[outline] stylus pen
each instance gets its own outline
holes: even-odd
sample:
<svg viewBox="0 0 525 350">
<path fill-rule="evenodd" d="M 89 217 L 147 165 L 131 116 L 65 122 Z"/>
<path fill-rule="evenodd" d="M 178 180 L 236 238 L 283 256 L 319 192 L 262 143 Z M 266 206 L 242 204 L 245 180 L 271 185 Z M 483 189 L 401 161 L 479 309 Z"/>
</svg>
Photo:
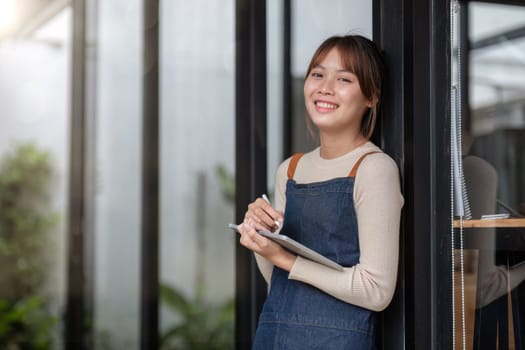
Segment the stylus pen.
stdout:
<svg viewBox="0 0 525 350">
<path fill-rule="evenodd" d="M 236 224 L 229 223 L 228 226 L 231 230 L 239 232 L 238 229 L 238 225 Z M 260 232 L 262 231 L 257 231 Z"/>
<path fill-rule="evenodd" d="M 267 203 L 271 205 L 271 203 L 269 199 L 266 194 L 262 194 L 262 197 Z M 281 226 L 280 222 L 277 220 L 275 220 L 274 223 L 276 224 L 277 228 L 280 228 Z"/>
</svg>

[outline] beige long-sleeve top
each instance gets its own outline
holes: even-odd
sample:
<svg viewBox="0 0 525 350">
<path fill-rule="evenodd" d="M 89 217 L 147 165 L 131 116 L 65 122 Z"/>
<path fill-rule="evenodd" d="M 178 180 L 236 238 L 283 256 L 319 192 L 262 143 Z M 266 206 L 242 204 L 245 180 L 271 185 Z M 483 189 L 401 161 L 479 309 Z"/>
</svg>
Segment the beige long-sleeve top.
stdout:
<svg viewBox="0 0 525 350">
<path fill-rule="evenodd" d="M 362 162 L 355 178 L 353 194 L 359 233 L 360 259 L 358 264 L 338 271 L 298 256 L 289 274 L 289 278 L 307 283 L 343 301 L 375 311 L 383 310 L 390 303 L 395 289 L 398 266 L 400 213 L 404 201 L 401 193 L 398 169 L 394 161 L 384 153 L 369 154 Z M 347 177 L 355 162 L 365 153 L 381 150 L 371 142 L 367 143 L 338 158 L 328 160 L 321 158 L 319 148 L 305 154 L 300 160 L 295 172 L 294 178 L 297 183 L 307 183 L 323 181 L 338 177 Z M 284 211 L 286 200 L 285 192 L 289 158 L 278 166 L 276 173 L 275 198 L 275 209 Z M 258 266 L 266 281 L 270 284 L 273 267 L 271 262 L 256 254 Z"/>
</svg>

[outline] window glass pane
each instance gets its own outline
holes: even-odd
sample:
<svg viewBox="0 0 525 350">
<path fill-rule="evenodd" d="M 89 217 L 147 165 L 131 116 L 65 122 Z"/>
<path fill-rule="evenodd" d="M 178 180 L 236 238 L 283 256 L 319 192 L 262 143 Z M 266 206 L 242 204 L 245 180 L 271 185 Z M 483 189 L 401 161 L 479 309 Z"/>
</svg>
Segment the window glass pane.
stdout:
<svg viewBox="0 0 525 350">
<path fill-rule="evenodd" d="M 233 349 L 233 327 L 234 267 L 236 236 L 226 225 L 234 219 L 234 195 L 235 73 L 234 1 L 162 1 L 160 10 L 161 62 L 160 72 L 161 150 L 161 221 L 160 274 L 162 290 L 180 296 L 189 309 L 169 301 L 161 292 L 161 337 L 166 348 Z M 168 332 L 176 327 L 181 327 L 175 335 Z"/>
<path fill-rule="evenodd" d="M 272 190 L 274 181 L 274 173 L 278 164 L 282 161 L 283 153 L 282 137 L 283 131 L 283 79 L 288 78 L 283 76 L 284 55 L 283 55 L 284 19 L 284 1 L 280 0 L 267 0 L 267 90 L 267 146 L 267 153 L 268 163 L 267 170 L 268 188 Z M 270 197 L 273 194 L 269 193 Z"/>
<path fill-rule="evenodd" d="M 2 108 L 0 120 L 0 281 L 0 341 L 2 348 L 39 348 L 39 344 L 43 344 L 48 348 L 62 348 L 62 318 L 65 307 L 66 238 L 69 158 L 69 112 L 70 108 L 69 85 L 71 38 L 71 9 L 64 5 L 48 9 L 48 2 L 29 2 L 1 1 L 0 6 L 0 104 Z M 37 24 L 31 14 L 46 12 L 46 16 L 38 17 L 43 20 Z"/>
<path fill-rule="evenodd" d="M 96 25 L 94 40 L 88 43 L 87 63 L 92 69 L 87 77 L 95 82 L 88 93 L 94 96 L 89 100 L 87 117 L 91 128 L 86 147 L 89 154 L 87 169 L 87 180 L 93 188 L 86 199 L 87 226 L 86 250 L 92 240 L 93 249 L 92 256 L 93 262 L 86 261 L 87 278 L 86 284 L 93 283 L 93 296 L 87 291 L 87 303 L 93 297 L 93 333 L 96 349 L 139 349 L 140 268 L 141 189 L 142 89 L 142 2 L 137 0 L 95 1 L 88 15 L 88 22 Z"/>
<path fill-rule="evenodd" d="M 464 58 L 458 70 L 465 78 L 464 91 L 459 102 L 464 104 L 460 127 L 462 138 L 461 158 L 466 198 L 465 204 L 471 211 L 471 220 L 456 221 L 458 244 L 463 236 L 464 250 L 457 250 L 455 255 L 456 285 L 455 291 L 456 341 L 458 349 L 465 339 L 466 348 L 503 349 L 522 349 L 525 345 L 525 325 L 523 321 L 525 314 L 525 248 L 523 237 L 525 226 L 525 142 L 525 81 L 525 7 L 475 2 L 469 2 L 461 11 L 468 11 L 466 16 L 460 16 L 463 21 L 468 20 L 468 32 L 461 36 Z M 486 219 L 486 215 L 500 214 L 501 218 Z"/>
</svg>

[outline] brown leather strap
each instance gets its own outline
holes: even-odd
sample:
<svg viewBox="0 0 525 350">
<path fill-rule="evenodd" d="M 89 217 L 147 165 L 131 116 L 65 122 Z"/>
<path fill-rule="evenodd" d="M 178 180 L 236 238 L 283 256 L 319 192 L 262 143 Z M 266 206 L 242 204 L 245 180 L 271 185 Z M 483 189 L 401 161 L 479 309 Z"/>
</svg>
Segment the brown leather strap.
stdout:
<svg viewBox="0 0 525 350">
<path fill-rule="evenodd" d="M 364 154 L 360 157 L 354 165 L 349 174 L 349 177 L 355 177 L 356 174 L 359 167 L 361 163 L 364 159 L 367 156 L 374 153 L 381 153 L 377 151 L 373 151 Z"/>
<path fill-rule="evenodd" d="M 297 153 L 292 156 L 292 157 L 289 164 L 287 173 L 288 177 L 288 179 L 293 179 L 294 174 L 299 160 L 303 155 L 303 153 Z"/>
</svg>

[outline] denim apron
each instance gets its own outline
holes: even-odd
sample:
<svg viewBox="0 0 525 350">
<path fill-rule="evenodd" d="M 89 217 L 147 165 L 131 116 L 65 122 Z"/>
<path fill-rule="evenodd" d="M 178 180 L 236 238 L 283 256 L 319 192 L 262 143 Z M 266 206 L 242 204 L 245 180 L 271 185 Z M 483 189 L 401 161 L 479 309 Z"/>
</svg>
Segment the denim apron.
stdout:
<svg viewBox="0 0 525 350">
<path fill-rule="evenodd" d="M 317 349 L 321 350 L 366 349 L 375 349 L 375 331 L 377 314 L 372 311 L 341 301 L 306 283 L 288 279 L 288 272 L 274 266 L 271 281 L 271 287 L 260 316 L 253 348 L 255 350 Z M 357 223 L 353 197 L 354 178 L 360 163 L 367 154 L 363 155 L 354 166 L 348 177 L 339 178 L 308 184 L 297 184 L 292 178 L 301 153 L 292 158 L 288 171 L 288 180 L 286 186 L 286 205 L 284 223 L 281 232 L 300 242 L 343 266 L 349 267 L 358 264 L 360 255 Z"/>
</svg>

